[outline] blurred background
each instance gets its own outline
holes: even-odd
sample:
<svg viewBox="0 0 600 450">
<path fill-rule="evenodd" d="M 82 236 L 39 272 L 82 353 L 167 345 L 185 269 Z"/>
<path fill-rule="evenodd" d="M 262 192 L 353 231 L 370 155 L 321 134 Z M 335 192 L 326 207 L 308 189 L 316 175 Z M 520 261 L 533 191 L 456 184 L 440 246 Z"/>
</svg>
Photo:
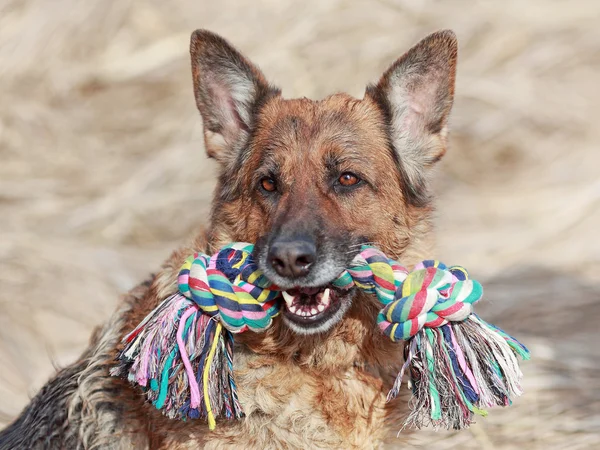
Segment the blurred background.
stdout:
<svg viewBox="0 0 600 450">
<path fill-rule="evenodd" d="M 443 27 L 456 30 L 460 44 L 456 99 L 451 121 L 451 146 L 437 176 L 439 259 L 464 265 L 486 286 L 487 300 L 480 312 L 530 345 L 534 360 L 524 364 L 526 393 L 511 409 L 498 410 L 463 433 L 421 431 L 410 437 L 413 448 L 434 443 L 436 448 L 600 449 L 600 332 L 600 169 L 600 2 L 593 0 L 554 1 L 546 0 L 510 1 L 307 0 L 291 2 L 277 0 L 201 1 L 123 0 L 0 0 L 0 426 L 8 423 L 56 370 L 78 358 L 93 327 L 107 319 L 121 294 L 140 281 L 207 217 L 216 166 L 204 156 L 200 119 L 193 100 L 188 51 L 190 33 L 201 26 L 222 34 L 253 60 L 288 97 L 303 96 L 319 99 L 340 89 L 361 97 L 367 82 L 376 80 L 385 68 L 422 37 Z"/>
</svg>

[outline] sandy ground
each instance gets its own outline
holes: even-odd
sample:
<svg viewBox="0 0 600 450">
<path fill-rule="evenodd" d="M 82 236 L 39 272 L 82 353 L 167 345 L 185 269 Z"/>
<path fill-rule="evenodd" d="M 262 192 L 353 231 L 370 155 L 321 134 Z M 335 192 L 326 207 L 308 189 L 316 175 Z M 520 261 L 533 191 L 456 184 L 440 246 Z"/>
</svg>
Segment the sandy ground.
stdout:
<svg viewBox="0 0 600 450">
<path fill-rule="evenodd" d="M 190 31 L 202 26 L 223 34 L 250 56 L 287 95 L 319 98 L 341 89 L 361 97 L 364 87 L 419 38 L 442 27 L 455 29 L 460 42 L 456 105 L 453 112 L 451 148 L 437 175 L 439 259 L 467 266 L 487 287 L 487 302 L 479 309 L 485 317 L 515 334 L 531 347 L 534 360 L 524 365 L 526 395 L 508 410 L 497 410 L 469 430 L 458 434 L 419 432 L 412 439 L 415 448 L 436 442 L 434 448 L 600 449 L 600 352 L 598 326 L 600 315 L 600 204 L 599 149 L 600 3 L 594 0 L 478 2 L 474 1 L 308 0 L 293 3 L 273 0 L 242 0 L 233 2 L 100 0 L 0 0 L 0 351 L 0 424 L 9 422 L 58 367 L 70 363 L 84 347 L 91 328 L 107 319 L 121 294 L 159 264 L 172 248 L 206 220 L 215 169 L 203 154 L 200 121 L 193 101 L 187 48 Z"/>
</svg>

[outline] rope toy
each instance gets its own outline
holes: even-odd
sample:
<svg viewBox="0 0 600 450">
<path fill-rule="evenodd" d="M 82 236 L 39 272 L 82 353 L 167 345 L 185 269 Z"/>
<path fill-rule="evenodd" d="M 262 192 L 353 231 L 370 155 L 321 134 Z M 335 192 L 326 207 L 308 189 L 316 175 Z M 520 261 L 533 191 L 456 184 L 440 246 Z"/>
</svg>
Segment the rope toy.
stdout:
<svg viewBox="0 0 600 450">
<path fill-rule="evenodd" d="M 404 363 L 388 396 L 388 401 L 397 396 L 405 373 L 409 374 L 409 384 L 413 393 L 412 411 L 405 424 L 419 427 L 430 424 L 455 429 L 467 428 L 473 421 L 474 415 L 488 415 L 484 408 L 496 405 L 507 406 L 522 393 L 519 383 L 522 376 L 517 358 L 530 359 L 527 348 L 500 329 L 484 321 L 472 312 L 473 304 L 482 298 L 483 289 L 477 281 L 469 279 L 467 271 L 459 266 L 448 267 L 437 261 L 423 261 L 410 272 L 374 247 L 363 246 L 350 265 L 330 284 L 341 289 L 356 287 L 376 296 L 383 306 L 377 318 L 378 327 L 393 341 L 407 341 Z M 179 292 L 167 298 L 123 339 L 124 347 L 117 358 L 119 363 L 111 372 L 143 387 L 148 401 L 170 418 L 188 419 L 205 418 L 211 430 L 216 427 L 216 418 L 239 419 L 243 417 L 233 373 L 233 335 L 249 330 L 261 332 L 267 329 L 280 311 L 280 290 L 261 273 L 252 257 L 253 244 L 235 243 L 224 247 L 212 257 L 197 252 L 184 262 L 178 277 Z"/>
</svg>

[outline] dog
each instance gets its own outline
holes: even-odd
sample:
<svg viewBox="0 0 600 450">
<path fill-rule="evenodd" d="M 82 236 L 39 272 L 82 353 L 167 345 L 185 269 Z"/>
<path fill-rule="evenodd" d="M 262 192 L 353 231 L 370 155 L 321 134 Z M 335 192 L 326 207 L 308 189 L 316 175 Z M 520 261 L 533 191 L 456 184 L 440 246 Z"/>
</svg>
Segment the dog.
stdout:
<svg viewBox="0 0 600 450">
<path fill-rule="evenodd" d="M 190 49 L 195 99 L 203 122 L 206 153 L 218 162 L 219 170 L 209 226 L 168 258 L 158 273 L 128 293 L 106 325 L 94 332 L 87 350 L 76 363 L 59 371 L 39 392 L 18 418 L 0 434 L 1 449 L 30 448 L 124 448 L 181 449 L 380 448 L 390 429 L 397 430 L 408 408 L 402 400 L 386 403 L 386 395 L 397 372 L 404 348 L 381 334 L 375 322 L 379 306 L 375 297 L 355 290 L 341 291 L 330 285 L 365 244 L 373 244 L 407 267 L 433 255 L 432 200 L 430 181 L 433 166 L 446 153 L 448 120 L 453 101 L 458 42 L 452 31 L 439 31 L 425 38 L 396 61 L 376 83 L 367 87 L 362 100 L 340 93 L 318 101 L 283 98 L 279 89 L 269 84 L 259 69 L 224 39 L 206 30 L 193 32 Z M 238 241 L 255 243 L 255 258 L 264 274 L 285 291 L 282 313 L 265 333 L 243 333 L 236 336 L 235 373 L 245 417 L 237 422 L 220 422 L 212 433 L 202 421 L 171 421 L 146 402 L 139 388 L 108 374 L 122 345 L 121 340 L 163 299 L 176 292 L 178 270 L 184 259 L 195 251 L 215 252 L 221 245 Z"/>
</svg>

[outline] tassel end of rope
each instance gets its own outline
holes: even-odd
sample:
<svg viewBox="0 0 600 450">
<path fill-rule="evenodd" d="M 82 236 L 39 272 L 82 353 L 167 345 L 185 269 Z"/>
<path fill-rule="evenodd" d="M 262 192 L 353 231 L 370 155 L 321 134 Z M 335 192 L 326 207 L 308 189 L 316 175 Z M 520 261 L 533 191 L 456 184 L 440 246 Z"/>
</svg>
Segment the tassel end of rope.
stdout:
<svg viewBox="0 0 600 450">
<path fill-rule="evenodd" d="M 484 321 L 472 312 L 472 305 L 482 297 L 482 286 L 474 280 L 469 280 L 466 270 L 460 267 L 449 268 L 436 261 L 426 261 L 409 274 L 399 291 L 402 297 L 391 302 L 384 309 L 379 319 L 380 327 L 394 340 L 400 339 L 407 340 L 405 351 L 405 362 L 388 396 L 388 401 L 397 397 L 405 372 L 414 397 L 411 401 L 412 410 L 404 425 L 419 428 L 430 425 L 434 427 L 458 430 L 468 428 L 476 416 L 487 416 L 486 408 L 494 406 L 509 406 L 515 397 L 522 395 L 520 383 L 522 375 L 517 358 L 529 359 L 529 352 L 526 347 L 502 330 Z"/>
<path fill-rule="evenodd" d="M 201 312 L 196 304 L 179 293 L 168 298 L 146 317 L 142 323 L 124 338 L 125 347 L 118 356 L 118 365 L 111 370 L 112 375 L 125 377 L 132 383 L 141 385 L 148 401 L 168 417 L 185 420 L 201 418 L 207 420 L 211 431 L 216 425 L 216 418 L 239 419 L 244 416 L 237 397 L 237 389 L 233 376 L 233 335 L 221 325 L 219 321 Z"/>
</svg>

